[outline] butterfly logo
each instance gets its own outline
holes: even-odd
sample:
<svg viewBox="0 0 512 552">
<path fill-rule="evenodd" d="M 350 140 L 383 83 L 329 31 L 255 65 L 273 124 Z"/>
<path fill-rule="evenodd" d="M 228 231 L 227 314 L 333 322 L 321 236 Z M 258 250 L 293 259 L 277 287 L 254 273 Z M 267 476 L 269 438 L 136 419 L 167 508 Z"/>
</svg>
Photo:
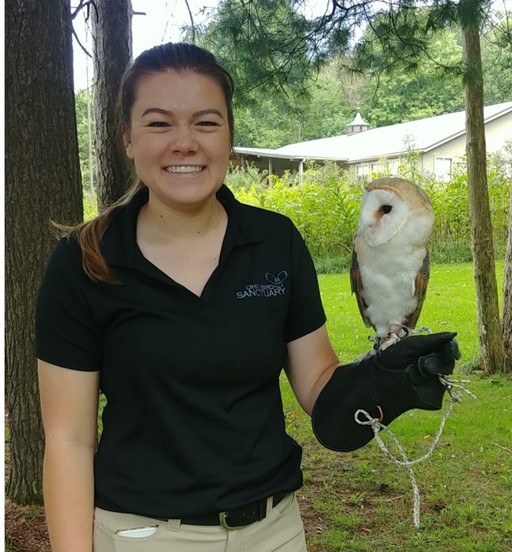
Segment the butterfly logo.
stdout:
<svg viewBox="0 0 512 552">
<path fill-rule="evenodd" d="M 278 287 L 282 287 L 282 286 L 288 275 L 286 271 L 283 270 L 276 276 L 271 273 L 267 272 L 265 275 L 266 280 L 272 284 Z"/>
</svg>

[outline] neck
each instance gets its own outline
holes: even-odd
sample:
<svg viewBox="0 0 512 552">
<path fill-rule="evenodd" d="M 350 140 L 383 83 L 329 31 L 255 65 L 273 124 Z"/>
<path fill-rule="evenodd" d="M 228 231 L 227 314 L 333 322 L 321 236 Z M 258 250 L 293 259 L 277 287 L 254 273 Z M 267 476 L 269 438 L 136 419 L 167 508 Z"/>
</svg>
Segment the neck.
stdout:
<svg viewBox="0 0 512 552">
<path fill-rule="evenodd" d="M 221 203 L 213 196 L 203 205 L 197 209 L 180 211 L 151 200 L 151 194 L 148 203 L 140 210 L 138 222 L 139 231 L 143 231 L 147 236 L 151 236 L 155 240 L 162 241 L 175 238 L 184 239 L 198 239 L 207 235 L 225 221 L 227 215 Z"/>
</svg>

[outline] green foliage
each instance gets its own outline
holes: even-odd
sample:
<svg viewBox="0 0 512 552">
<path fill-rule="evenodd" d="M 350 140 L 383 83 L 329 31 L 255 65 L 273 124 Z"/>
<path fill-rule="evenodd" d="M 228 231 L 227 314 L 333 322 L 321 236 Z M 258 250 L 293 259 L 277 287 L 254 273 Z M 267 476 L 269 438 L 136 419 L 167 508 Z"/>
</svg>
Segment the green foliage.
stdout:
<svg viewBox="0 0 512 552">
<path fill-rule="evenodd" d="M 351 173 L 343 171 L 334 162 L 323 165 L 312 165 L 306 170 L 300 183 L 297 175 L 286 174 L 281 178 L 260 173 L 253 168 L 248 172 L 238 168 L 228 175 L 227 182 L 241 201 L 285 214 L 293 220 L 306 241 L 320 273 L 338 272 L 350 266 L 353 235 L 356 229 L 362 195 L 362 189 Z M 447 182 L 439 182 L 432 178 L 419 176 L 414 170 L 414 159 L 405 159 L 398 171 L 406 178 L 410 178 L 427 192 L 434 206 L 436 221 L 430 244 L 432 262 L 448 263 L 467 262 L 472 259 L 470 230 L 468 219 L 467 177 L 462 171 Z M 504 257 L 508 232 L 508 205 L 510 190 L 510 179 L 507 175 L 504 160 L 497 155 L 489 158 L 488 186 L 494 235 L 495 254 L 499 257 Z"/>
<path fill-rule="evenodd" d="M 90 192 L 91 191 L 85 189 L 83 199 L 83 218 L 84 222 L 88 221 L 95 217 L 98 213 L 98 209 L 97 198 L 95 194 Z"/>
<path fill-rule="evenodd" d="M 509 101 L 512 96 L 512 15 L 508 19 L 504 19 L 494 28 L 482 36 L 482 58 L 484 78 L 484 92 L 485 102 L 487 105 Z M 499 74 L 499 78 L 495 77 Z"/>
<path fill-rule="evenodd" d="M 458 172 L 449 182 L 443 183 L 430 179 L 423 179 L 422 185 L 432 201 L 436 215 L 436 222 L 431 242 L 434 259 L 441 259 L 445 262 L 462 262 L 471 260 L 471 241 L 468 217 L 469 208 L 467 190 L 467 175 L 465 165 L 461 164 Z M 505 257 L 506 241 L 509 229 L 508 211 L 510 188 L 510 180 L 506 172 L 506 165 L 502 157 L 498 155 L 493 155 L 488 158 L 488 186 L 495 253 L 499 257 Z"/>
<path fill-rule="evenodd" d="M 289 100 L 307 96 L 307 90 L 303 85 L 304 77 L 315 72 L 317 65 L 311 58 L 307 42 L 307 36 L 311 29 L 311 23 L 295 9 L 293 0 L 223 0 L 209 24 L 198 36 L 198 44 L 214 51 L 221 62 L 232 74 L 239 88 L 239 92 L 236 100 L 238 105 L 256 105 L 262 94 L 272 94 L 278 89 L 282 101 L 290 106 L 295 102 Z M 259 88 L 259 95 L 254 93 L 255 88 Z"/>
<path fill-rule="evenodd" d="M 276 149 L 290 143 L 301 141 L 299 130 L 299 122 L 296 115 L 285 108 L 280 109 L 275 100 L 268 98 L 263 99 L 255 106 L 238 107 L 235 111 L 236 126 L 235 131 L 235 145 L 246 147 L 256 147 Z"/>
<path fill-rule="evenodd" d="M 453 29 L 446 29 L 428 40 L 428 53 L 418 53 L 418 61 L 414 68 L 399 71 L 392 67 L 386 72 L 377 74 L 365 89 L 365 100 L 363 111 L 367 120 L 375 127 L 394 124 L 462 110 L 464 109 L 464 98 L 460 68 L 462 61 L 462 49 L 459 42 L 459 32 Z M 387 50 L 383 50 L 383 55 L 387 55 Z"/>
<path fill-rule="evenodd" d="M 240 146 L 251 147 L 277 148 L 292 143 L 323 137 L 345 134 L 348 125 L 354 117 L 354 112 L 361 104 L 365 82 L 363 77 L 348 73 L 343 69 L 341 60 L 334 60 L 321 69 L 313 82 L 306 82 L 308 95 L 292 108 L 287 104 L 279 99 L 279 94 L 261 95 L 256 105 L 235 107 L 236 130 L 235 135 L 235 143 Z"/>
<path fill-rule="evenodd" d="M 82 185 L 84 189 L 91 189 L 91 168 L 89 165 L 89 125 L 90 123 L 91 141 L 91 146 L 92 150 L 91 155 L 92 163 L 93 179 L 94 181 L 94 173 L 96 169 L 94 139 L 93 100 L 91 90 L 83 90 L 76 93 L 75 98 L 75 104 L 80 163 L 82 178 Z M 88 112 L 88 94 L 90 102 L 90 115 Z"/>
</svg>

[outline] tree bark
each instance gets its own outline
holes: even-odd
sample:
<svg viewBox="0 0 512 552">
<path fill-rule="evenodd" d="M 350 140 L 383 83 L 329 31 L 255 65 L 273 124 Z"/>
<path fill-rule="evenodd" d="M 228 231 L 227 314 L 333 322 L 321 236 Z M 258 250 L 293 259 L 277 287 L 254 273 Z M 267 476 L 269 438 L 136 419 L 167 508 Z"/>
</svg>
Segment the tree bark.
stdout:
<svg viewBox="0 0 512 552">
<path fill-rule="evenodd" d="M 505 267 L 503 289 L 503 305 L 502 324 L 501 328 L 506 358 L 505 372 L 512 375 L 512 186 L 511 188 L 509 210 L 509 223 L 507 247 L 505 259 Z"/>
<path fill-rule="evenodd" d="M 468 165 L 468 189 L 472 246 L 477 304 L 477 315 L 482 367 L 485 373 L 490 374 L 504 370 L 505 362 L 505 353 L 500 328 L 498 296 L 494 257 L 492 227 L 488 193 L 484 118 L 483 83 L 479 26 L 480 16 L 479 8 L 482 3 L 478 0 L 461 0 L 460 4 L 463 50 L 465 66 L 464 84 L 467 138 L 466 149 Z"/>
<path fill-rule="evenodd" d="M 6 130 L 5 225 L 6 386 L 5 390 L 9 432 L 9 468 L 6 490 L 7 497 L 20 504 L 39 503 L 42 497 L 42 477 L 43 437 L 38 394 L 35 354 L 34 318 L 36 297 L 44 269 L 57 240 L 49 220 L 77 223 L 82 219 L 82 194 L 76 128 L 72 67 L 71 21 L 69 0 L 7 0 L 5 4 L 7 57 L 5 62 Z"/>
<path fill-rule="evenodd" d="M 132 172 L 127 160 L 121 139 L 120 122 L 116 108 L 118 92 L 123 73 L 132 60 L 132 9 L 131 0 L 96 0 L 97 16 L 93 17 L 95 93 L 95 132 L 97 167 L 97 183 L 98 205 L 100 211 L 121 197 L 127 190 Z"/>
</svg>

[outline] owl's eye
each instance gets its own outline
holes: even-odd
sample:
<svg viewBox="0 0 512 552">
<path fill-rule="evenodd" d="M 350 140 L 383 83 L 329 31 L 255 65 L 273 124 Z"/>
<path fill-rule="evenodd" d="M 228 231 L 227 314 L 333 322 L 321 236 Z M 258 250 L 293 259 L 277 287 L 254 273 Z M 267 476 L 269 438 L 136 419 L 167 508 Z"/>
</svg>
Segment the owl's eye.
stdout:
<svg viewBox="0 0 512 552">
<path fill-rule="evenodd" d="M 392 206 L 390 205 L 383 205 L 381 208 L 382 212 L 385 214 L 387 214 L 391 212 L 392 210 Z"/>
</svg>

